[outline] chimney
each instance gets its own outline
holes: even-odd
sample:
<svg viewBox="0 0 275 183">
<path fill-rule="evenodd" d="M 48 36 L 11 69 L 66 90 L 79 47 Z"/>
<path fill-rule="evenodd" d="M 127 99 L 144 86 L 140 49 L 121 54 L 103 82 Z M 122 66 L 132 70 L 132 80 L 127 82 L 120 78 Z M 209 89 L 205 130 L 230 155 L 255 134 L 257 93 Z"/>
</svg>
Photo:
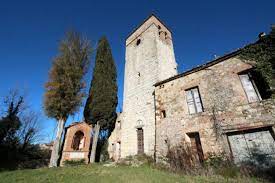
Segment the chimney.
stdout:
<svg viewBox="0 0 275 183">
<path fill-rule="evenodd" d="M 260 39 L 264 37 L 266 35 L 265 32 L 262 32 L 258 34 L 258 38 Z"/>
</svg>

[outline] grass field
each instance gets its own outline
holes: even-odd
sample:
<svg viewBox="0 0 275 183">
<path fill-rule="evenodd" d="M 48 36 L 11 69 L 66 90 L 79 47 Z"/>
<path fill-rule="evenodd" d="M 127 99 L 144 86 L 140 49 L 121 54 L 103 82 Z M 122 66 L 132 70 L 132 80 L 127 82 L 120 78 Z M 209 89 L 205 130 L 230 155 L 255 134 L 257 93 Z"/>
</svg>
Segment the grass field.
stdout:
<svg viewBox="0 0 275 183">
<path fill-rule="evenodd" d="M 153 182 L 157 183 L 174 182 L 229 182 L 257 182 L 256 179 L 243 178 L 231 179 L 227 179 L 220 176 L 213 176 L 209 177 L 203 176 L 182 176 L 164 171 L 152 168 L 146 165 L 138 167 L 125 166 L 111 167 L 105 167 L 102 165 L 83 165 L 79 166 L 56 168 L 47 168 L 32 170 L 23 170 L 4 172 L 0 172 L 0 182 L 9 183 L 15 182 L 17 183 L 24 182 L 28 183 L 51 182 L 72 182 L 81 183 L 86 182 L 109 183 L 117 183 L 115 182 L 124 183 L 129 182 L 138 183 Z"/>
</svg>

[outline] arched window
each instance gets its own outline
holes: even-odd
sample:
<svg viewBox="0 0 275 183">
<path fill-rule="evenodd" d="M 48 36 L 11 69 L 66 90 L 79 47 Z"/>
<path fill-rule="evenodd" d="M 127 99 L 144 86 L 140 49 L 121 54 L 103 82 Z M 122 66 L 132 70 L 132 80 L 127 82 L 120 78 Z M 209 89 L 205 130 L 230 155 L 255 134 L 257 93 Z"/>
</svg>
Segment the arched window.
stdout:
<svg viewBox="0 0 275 183">
<path fill-rule="evenodd" d="M 77 131 L 74 136 L 73 138 L 72 145 L 73 146 L 71 146 L 73 150 L 80 150 L 84 148 L 85 139 L 84 134 L 82 131 Z"/>
</svg>

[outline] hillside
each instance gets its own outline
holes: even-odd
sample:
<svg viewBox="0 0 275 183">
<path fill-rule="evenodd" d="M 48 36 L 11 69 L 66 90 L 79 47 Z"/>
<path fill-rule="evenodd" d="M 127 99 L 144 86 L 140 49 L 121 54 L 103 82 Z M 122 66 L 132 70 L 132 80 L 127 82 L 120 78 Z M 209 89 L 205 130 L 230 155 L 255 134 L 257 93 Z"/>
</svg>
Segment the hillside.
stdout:
<svg viewBox="0 0 275 183">
<path fill-rule="evenodd" d="M 121 183 L 126 182 L 140 183 L 149 182 L 212 182 L 258 182 L 254 179 L 243 178 L 233 179 L 227 179 L 220 176 L 182 176 L 160 170 L 155 169 L 148 166 L 133 167 L 127 166 L 110 167 L 106 167 L 102 165 L 81 165 L 83 166 L 78 166 L 58 168 L 47 168 L 32 170 L 20 170 L 16 171 L 4 172 L 0 173 L 0 182 L 10 183 L 14 182 L 19 183 L 27 182 L 25 183 L 52 182 L 75 182 L 79 183 L 88 182 L 97 182 L 101 183 L 110 182 L 114 183 L 117 182 Z"/>
</svg>

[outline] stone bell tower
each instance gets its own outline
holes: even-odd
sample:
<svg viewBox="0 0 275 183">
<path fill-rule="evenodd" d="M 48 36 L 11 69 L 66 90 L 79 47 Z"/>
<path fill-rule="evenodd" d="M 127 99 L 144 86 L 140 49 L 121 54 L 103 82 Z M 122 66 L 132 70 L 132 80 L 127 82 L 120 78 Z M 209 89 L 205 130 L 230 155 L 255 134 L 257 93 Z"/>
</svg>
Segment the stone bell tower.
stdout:
<svg viewBox="0 0 275 183">
<path fill-rule="evenodd" d="M 153 91 L 154 93 L 154 84 L 177 74 L 177 65 L 175 60 L 171 32 L 156 16 L 151 15 L 138 27 L 130 34 L 126 41 L 126 57 L 125 64 L 124 87 L 123 110 L 123 116 L 121 128 L 121 156 L 122 158 L 127 156 L 145 153 L 152 156 L 154 154 L 155 138 L 155 108 Z"/>
</svg>

